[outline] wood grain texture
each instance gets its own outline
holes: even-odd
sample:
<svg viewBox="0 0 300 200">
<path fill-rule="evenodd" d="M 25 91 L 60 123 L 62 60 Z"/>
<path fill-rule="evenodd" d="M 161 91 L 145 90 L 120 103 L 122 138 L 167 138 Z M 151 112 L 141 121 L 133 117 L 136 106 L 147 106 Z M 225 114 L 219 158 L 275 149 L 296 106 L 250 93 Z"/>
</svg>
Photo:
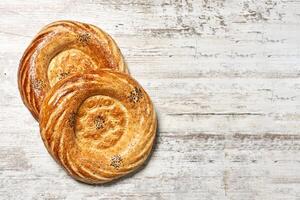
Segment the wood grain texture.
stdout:
<svg viewBox="0 0 300 200">
<path fill-rule="evenodd" d="M 112 0 L 102 1 L 96 0 L 14 1 L 2 0 L 0 4 L 0 112 L 0 199 L 215 199 L 248 200 L 256 199 L 293 200 L 300 199 L 300 48 L 300 0 L 205 0 L 201 1 L 181 0 Z M 157 111 L 159 125 L 158 138 L 151 159 L 143 169 L 129 178 L 104 186 L 90 186 L 79 183 L 67 176 L 54 162 L 47 153 L 40 138 L 38 125 L 24 106 L 18 93 L 17 82 L 17 72 L 18 64 L 24 50 L 38 30 L 46 24 L 61 19 L 70 19 L 94 24 L 104 29 L 116 40 L 127 62 L 131 74 L 141 83 L 152 99 Z"/>
</svg>

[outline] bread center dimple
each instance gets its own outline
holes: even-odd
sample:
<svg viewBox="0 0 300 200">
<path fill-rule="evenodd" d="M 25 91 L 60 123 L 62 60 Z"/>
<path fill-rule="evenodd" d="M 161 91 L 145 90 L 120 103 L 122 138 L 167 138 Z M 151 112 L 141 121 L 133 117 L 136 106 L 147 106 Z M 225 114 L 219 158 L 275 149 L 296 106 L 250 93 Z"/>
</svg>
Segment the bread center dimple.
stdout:
<svg viewBox="0 0 300 200">
<path fill-rule="evenodd" d="M 88 55 L 81 51 L 76 49 L 69 49 L 64 51 L 63 51 L 58 54 L 53 58 L 51 60 L 48 67 L 48 71 L 47 73 L 51 88 L 56 82 L 57 82 L 62 79 L 71 74 L 78 72 L 86 73 L 96 71 L 97 68 L 99 68 Z"/>
<path fill-rule="evenodd" d="M 98 95 L 96 96 L 90 97 L 84 101 L 78 110 L 77 117 L 75 125 L 75 132 L 77 141 L 79 145 L 84 146 L 88 148 L 99 149 L 103 149 L 114 146 L 119 140 L 123 134 L 126 130 L 127 122 L 127 110 L 121 103 L 116 100 L 112 98 L 107 96 Z"/>
</svg>

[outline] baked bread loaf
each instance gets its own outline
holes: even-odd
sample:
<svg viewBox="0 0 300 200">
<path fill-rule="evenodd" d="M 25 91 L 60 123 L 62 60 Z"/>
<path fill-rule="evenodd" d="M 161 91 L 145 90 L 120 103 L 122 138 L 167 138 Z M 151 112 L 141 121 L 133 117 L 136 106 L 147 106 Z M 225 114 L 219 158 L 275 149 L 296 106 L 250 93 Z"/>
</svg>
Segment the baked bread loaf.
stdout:
<svg viewBox="0 0 300 200">
<path fill-rule="evenodd" d="M 33 40 L 26 50 L 20 62 L 18 77 L 18 83 L 21 96 L 25 105 L 31 112 L 34 117 L 38 120 L 39 111 L 43 99 L 48 90 L 58 81 L 71 74 L 79 72 L 86 73 L 95 73 L 102 69 L 108 69 L 123 72 L 127 72 L 127 68 L 122 55 L 117 45 L 109 35 L 100 29 L 92 25 L 82 23 L 73 21 L 58 21 L 48 25 L 41 30 Z"/>
<path fill-rule="evenodd" d="M 107 70 L 103 70 L 95 74 L 77 74 L 71 75 L 60 81 L 53 86 L 46 95 L 42 104 L 39 118 L 41 136 L 47 149 L 54 159 L 74 178 L 85 183 L 94 184 L 107 182 L 116 179 L 129 173 L 140 167 L 147 158 L 151 150 L 155 138 L 157 123 L 155 111 L 148 95 L 138 83 L 127 74 Z"/>
</svg>

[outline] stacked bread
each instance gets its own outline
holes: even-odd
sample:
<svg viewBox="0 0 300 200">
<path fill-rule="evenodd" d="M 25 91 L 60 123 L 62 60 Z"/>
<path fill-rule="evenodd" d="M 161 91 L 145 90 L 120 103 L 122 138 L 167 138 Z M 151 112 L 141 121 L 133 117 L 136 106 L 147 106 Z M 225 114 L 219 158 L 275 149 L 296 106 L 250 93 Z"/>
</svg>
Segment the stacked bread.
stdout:
<svg viewBox="0 0 300 200">
<path fill-rule="evenodd" d="M 75 179 L 86 183 L 97 184 L 111 181 L 134 171 L 143 164 L 149 155 L 155 138 L 157 123 L 154 109 L 149 97 L 140 84 L 129 75 L 125 61 L 115 41 L 104 31 L 92 25 L 73 21 L 57 21 L 46 26 L 38 33 L 24 53 L 19 66 L 18 79 L 19 90 L 24 103 L 40 125 L 40 133 L 45 146 L 52 157 Z"/>
</svg>

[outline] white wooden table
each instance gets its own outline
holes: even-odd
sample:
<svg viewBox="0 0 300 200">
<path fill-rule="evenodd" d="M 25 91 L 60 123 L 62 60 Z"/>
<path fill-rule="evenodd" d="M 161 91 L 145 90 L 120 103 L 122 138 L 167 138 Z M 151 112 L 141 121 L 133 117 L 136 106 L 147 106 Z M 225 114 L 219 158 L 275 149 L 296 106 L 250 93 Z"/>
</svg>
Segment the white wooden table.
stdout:
<svg viewBox="0 0 300 200">
<path fill-rule="evenodd" d="M 0 5 L 0 173 L 0 199 L 124 199 L 216 199 L 251 200 L 255 199 L 290 200 L 300 199 L 300 0 L 133 0 L 129 1 L 121 0 L 73 0 L 35 0 L 27 1 L 1 0 Z M 102 186 L 91 186 L 74 181 L 49 156 L 40 138 L 38 125 L 22 103 L 17 86 L 17 72 L 18 64 L 23 52 L 35 34 L 46 24 L 59 19 L 70 19 L 94 24 L 102 28 L 112 35 L 118 43 L 128 63 L 132 75 L 141 83 L 151 96 L 159 117 L 159 129 L 156 145 L 150 161 L 142 170 L 128 178 Z"/>
</svg>

